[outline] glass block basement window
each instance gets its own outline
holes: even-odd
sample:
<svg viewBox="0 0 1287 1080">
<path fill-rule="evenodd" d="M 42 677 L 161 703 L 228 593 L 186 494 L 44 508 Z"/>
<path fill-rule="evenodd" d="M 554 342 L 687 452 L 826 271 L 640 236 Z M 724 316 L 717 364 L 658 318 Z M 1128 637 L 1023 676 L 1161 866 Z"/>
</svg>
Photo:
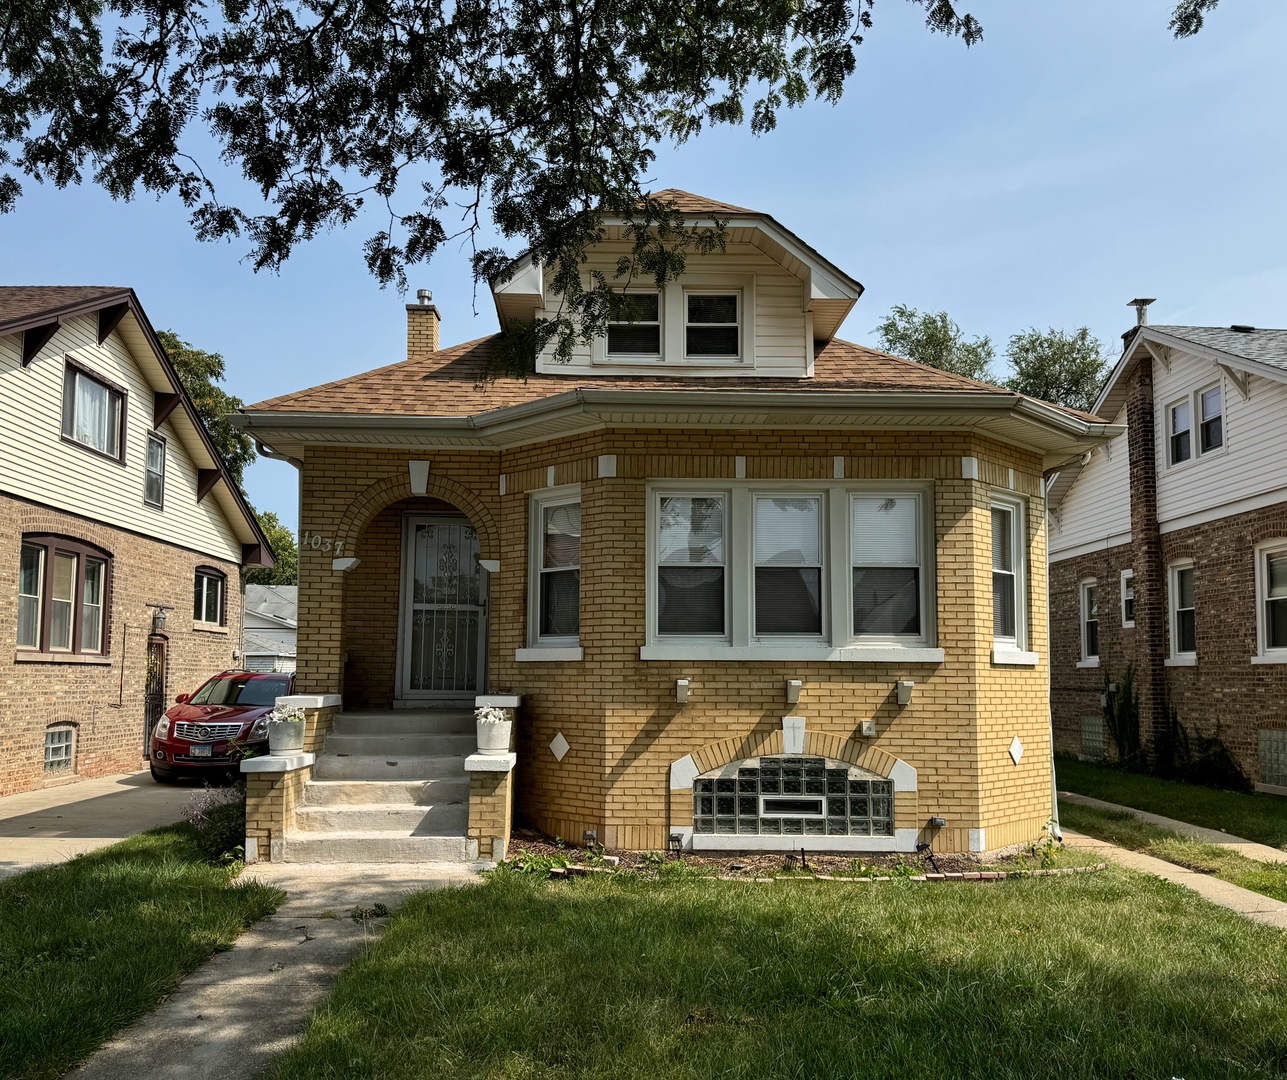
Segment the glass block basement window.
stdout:
<svg viewBox="0 0 1287 1080">
<path fill-rule="evenodd" d="M 45 771 L 50 772 L 70 771 L 73 761 L 73 732 L 71 728 L 47 730 L 45 734 Z"/>
<path fill-rule="evenodd" d="M 1260 782 L 1276 786 L 1287 787 L 1287 730 L 1261 729 L 1259 733 L 1259 762 Z"/>
<path fill-rule="evenodd" d="M 811 836 L 893 836 L 893 784 L 861 769 L 818 757 L 764 757 L 745 761 L 723 770 L 720 776 L 700 777 L 694 781 L 694 830 L 695 834 Z"/>
</svg>

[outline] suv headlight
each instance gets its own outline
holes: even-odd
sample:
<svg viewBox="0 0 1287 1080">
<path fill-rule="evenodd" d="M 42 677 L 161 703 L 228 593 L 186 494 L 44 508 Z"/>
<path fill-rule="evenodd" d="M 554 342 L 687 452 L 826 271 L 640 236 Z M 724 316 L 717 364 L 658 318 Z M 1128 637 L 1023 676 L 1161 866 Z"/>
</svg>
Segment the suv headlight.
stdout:
<svg viewBox="0 0 1287 1080">
<path fill-rule="evenodd" d="M 155 725 L 153 733 L 154 737 L 162 739 L 168 737 L 170 726 L 170 721 L 168 717 L 163 715 Z"/>
<path fill-rule="evenodd" d="M 246 738 L 251 741 L 260 741 L 268 738 L 267 725 L 268 717 L 265 715 L 259 718 L 253 723 Z"/>
</svg>

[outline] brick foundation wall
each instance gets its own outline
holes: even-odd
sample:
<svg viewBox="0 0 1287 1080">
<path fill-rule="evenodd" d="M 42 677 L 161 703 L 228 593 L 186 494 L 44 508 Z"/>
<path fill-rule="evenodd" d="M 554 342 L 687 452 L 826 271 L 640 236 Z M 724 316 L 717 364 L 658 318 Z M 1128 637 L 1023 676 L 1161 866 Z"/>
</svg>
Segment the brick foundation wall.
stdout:
<svg viewBox="0 0 1287 1080">
<path fill-rule="evenodd" d="M 951 826 L 935 843 L 942 850 L 965 848 L 971 830 L 984 829 L 988 848 L 1036 837 L 1051 811 L 1045 655 L 1044 520 L 1039 459 L 1013 448 L 965 434 L 776 432 L 769 440 L 761 432 L 616 430 L 496 454 L 309 448 L 303 469 L 303 529 L 338 541 L 363 562 L 348 578 L 331 570 L 329 553 L 302 551 L 298 692 L 342 692 L 353 704 L 387 704 L 396 639 L 399 533 L 403 513 L 415 507 L 407 476 L 407 459 L 430 459 L 429 496 L 459 508 L 479 530 L 481 557 L 501 560 L 491 582 L 489 689 L 521 693 L 515 797 L 515 818 L 576 842 L 591 828 L 608 847 L 663 848 L 672 812 L 667 774 L 671 762 L 714 740 L 768 735 L 787 713 L 807 716 L 808 729 L 850 739 L 863 719 L 875 718 L 875 745 L 918 769 L 918 815 L 947 817 Z M 758 661 L 645 662 L 646 492 L 650 478 L 733 478 L 738 455 L 746 457 L 746 478 L 830 482 L 838 455 L 847 477 L 923 480 L 934 483 L 938 642 L 947 652 L 943 664 Z M 526 644 L 528 496 L 549 484 L 551 467 L 554 485 L 582 484 L 582 662 L 517 663 L 514 651 Z M 997 489 L 1025 495 L 1031 552 L 1027 620 L 1038 666 L 1015 668 L 992 665 L 989 497 Z M 892 692 L 900 678 L 917 682 L 911 703 L 900 710 Z M 790 677 L 806 680 L 799 706 L 786 706 L 783 687 Z M 691 679 L 692 697 L 683 707 L 673 700 L 677 678 Z M 572 747 L 560 763 L 548 748 L 559 730 Z M 598 476 L 598 455 L 616 455 L 616 476 Z M 1018 766 L 1006 751 L 1017 734 L 1026 750 Z M 963 476 L 962 456 L 978 459 L 978 479 Z"/>
<path fill-rule="evenodd" d="M 241 617 L 240 566 L 7 496 L 0 496 L 0 721 L 0 796 L 48 785 L 136 770 L 146 766 L 142 756 L 147 646 L 152 617 L 148 604 L 168 604 L 166 693 L 168 706 L 178 693 L 191 692 L 209 676 L 234 666 L 233 650 L 238 648 Z M 18 572 L 23 534 L 52 533 L 94 544 L 112 555 L 107 664 L 60 662 L 16 662 Z M 227 628 L 218 632 L 193 628 L 193 583 L 196 566 L 214 566 L 227 575 Z M 74 773 L 45 774 L 44 741 L 47 727 L 66 724 L 75 728 Z"/>
</svg>

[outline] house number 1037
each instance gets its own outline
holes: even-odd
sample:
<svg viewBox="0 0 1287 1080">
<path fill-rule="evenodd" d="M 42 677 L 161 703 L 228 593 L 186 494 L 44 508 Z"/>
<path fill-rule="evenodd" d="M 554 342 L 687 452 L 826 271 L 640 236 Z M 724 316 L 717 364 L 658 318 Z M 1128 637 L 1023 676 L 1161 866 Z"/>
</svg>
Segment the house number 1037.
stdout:
<svg viewBox="0 0 1287 1080">
<path fill-rule="evenodd" d="M 301 537 L 301 549 L 309 549 L 333 555 L 337 557 L 342 557 L 344 545 L 344 541 L 337 541 L 329 537 L 325 537 L 320 534 L 304 531 Z"/>
</svg>

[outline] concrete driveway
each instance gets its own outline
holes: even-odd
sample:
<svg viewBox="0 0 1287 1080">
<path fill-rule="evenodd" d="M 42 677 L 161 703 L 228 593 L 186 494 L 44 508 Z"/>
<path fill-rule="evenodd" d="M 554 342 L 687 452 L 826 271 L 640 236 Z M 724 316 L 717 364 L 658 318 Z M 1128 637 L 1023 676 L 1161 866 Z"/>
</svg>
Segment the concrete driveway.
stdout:
<svg viewBox="0 0 1287 1080">
<path fill-rule="evenodd" d="M 55 863 L 115 842 L 148 829 L 178 821 L 192 792 L 202 785 L 164 785 L 156 783 L 146 771 L 77 782 L 0 798 L 0 877 Z"/>
</svg>

